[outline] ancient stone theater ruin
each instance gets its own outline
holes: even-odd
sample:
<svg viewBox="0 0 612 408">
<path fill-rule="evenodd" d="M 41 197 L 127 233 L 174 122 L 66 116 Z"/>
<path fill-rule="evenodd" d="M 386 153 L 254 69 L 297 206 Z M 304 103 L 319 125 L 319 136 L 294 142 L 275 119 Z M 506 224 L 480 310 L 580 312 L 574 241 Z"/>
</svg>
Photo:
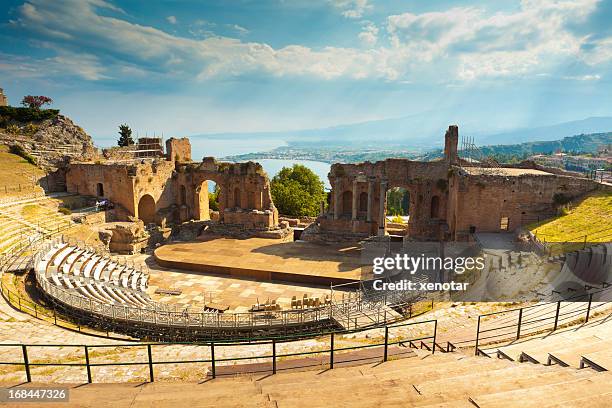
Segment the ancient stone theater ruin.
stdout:
<svg viewBox="0 0 612 408">
<path fill-rule="evenodd" d="M 146 224 L 169 225 L 191 220 L 209 220 L 208 181 L 214 182 L 219 188 L 219 208 L 217 221 L 222 224 L 239 225 L 249 229 L 264 231 L 275 230 L 278 226 L 278 213 L 272 201 L 268 177 L 259 164 L 251 162 L 245 163 L 220 163 L 210 156 L 199 162 L 192 162 L 189 139 L 170 139 L 166 141 L 167 156 L 148 160 L 110 161 L 106 163 L 71 163 L 66 176 L 67 192 L 108 198 L 114 205 L 117 218 L 126 221 L 139 218 Z"/>
<path fill-rule="evenodd" d="M 458 154 L 458 126 L 449 126 L 445 136 L 444 158 L 438 161 L 422 162 L 403 159 L 390 159 L 373 163 L 368 162 L 356 164 L 333 164 L 329 176 L 332 189 L 328 210 L 318 218 L 317 225 L 305 236 L 310 239 L 347 239 L 358 240 L 374 235 L 386 235 L 387 191 L 395 186 L 408 190 L 410 200 L 410 219 L 408 225 L 408 236 L 415 239 L 428 240 L 468 240 L 474 232 L 490 232 L 511 231 L 534 220 L 552 214 L 556 197 L 574 198 L 598 187 L 594 181 L 555 169 L 546 169 L 529 162 L 513 167 L 484 167 L 462 160 Z"/>
</svg>

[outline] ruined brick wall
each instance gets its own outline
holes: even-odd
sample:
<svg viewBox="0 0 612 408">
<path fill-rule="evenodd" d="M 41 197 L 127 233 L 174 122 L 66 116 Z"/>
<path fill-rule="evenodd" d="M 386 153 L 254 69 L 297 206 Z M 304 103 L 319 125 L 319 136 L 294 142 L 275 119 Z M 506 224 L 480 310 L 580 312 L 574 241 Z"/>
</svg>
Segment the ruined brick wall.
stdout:
<svg viewBox="0 0 612 408">
<path fill-rule="evenodd" d="M 447 215 L 448 187 L 448 164 L 444 162 L 418 162 L 405 159 L 389 159 L 374 163 L 367 162 L 358 164 L 334 164 L 329 174 L 329 179 L 332 186 L 331 200 L 327 213 L 317 219 L 323 232 L 335 231 L 339 233 L 346 232 L 352 234 L 374 235 L 384 233 L 385 223 L 384 219 L 387 211 L 386 192 L 393 187 L 401 187 L 406 189 L 410 196 L 410 215 L 409 232 L 412 236 L 427 239 L 437 239 L 444 235 Z M 432 212 L 432 205 L 437 208 Z"/>
<path fill-rule="evenodd" d="M 175 204 L 174 199 L 175 193 L 171 179 L 174 168 L 173 163 L 160 160 L 153 161 L 132 162 L 128 164 L 106 163 L 71 163 L 66 173 L 66 187 L 68 192 L 105 198 L 124 209 L 128 215 L 138 218 L 138 205 L 143 196 L 150 195 L 155 203 L 155 211 L 170 207 Z"/>
<path fill-rule="evenodd" d="M 183 138 L 179 139 L 175 138 L 171 138 L 166 141 L 166 156 L 169 161 L 187 162 L 192 160 L 191 153 L 191 146 L 190 142 L 188 138 Z"/>
<path fill-rule="evenodd" d="M 90 163 L 78 163 L 76 164 L 70 164 L 66 172 L 66 188 L 68 192 L 73 193 L 107 198 L 113 202 L 120 205 L 133 214 L 134 212 L 134 194 L 131 180 L 130 167 L 126 165 L 106 165 Z"/>
<path fill-rule="evenodd" d="M 139 218 L 146 223 L 153 222 L 163 226 L 169 222 L 181 222 L 193 219 L 210 219 L 208 204 L 208 180 L 217 183 L 221 189 L 219 196 L 219 220 L 224 223 L 244 226 L 242 227 L 266 230 L 278 228 L 278 213 L 272 201 L 269 179 L 259 164 L 251 162 L 245 163 L 218 163 L 212 158 L 206 158 L 202 163 L 178 163 L 161 159 L 152 160 L 132 161 L 128 163 L 82 163 L 72 164 L 67 171 L 67 191 L 80 194 L 104 197 L 124 209 L 118 219 L 127 221 L 131 217 Z"/>
<path fill-rule="evenodd" d="M 181 220 L 196 219 L 209 219 L 208 200 L 208 180 L 216 183 L 220 190 L 218 198 L 220 221 L 229 224 L 239 224 L 249 228 L 266 229 L 276 228 L 278 224 L 278 212 L 273 203 L 271 195 L 269 179 L 260 164 L 251 162 L 245 163 L 230 163 L 216 162 L 214 158 L 205 158 L 201 163 L 177 164 L 177 195 L 175 199 L 180 206 Z"/>
<path fill-rule="evenodd" d="M 452 178 L 450 185 L 451 196 L 449 201 L 453 215 L 449 221 L 451 232 L 454 238 L 459 240 L 466 239 L 470 232 L 500 232 L 507 217 L 507 230 L 512 231 L 521 226 L 555 214 L 554 194 L 563 194 L 568 197 L 577 197 L 597 188 L 597 184 L 588 179 L 548 174 L 526 174 L 518 176 L 497 175 L 493 174 L 473 175 L 465 175 L 456 167 L 456 173 Z"/>
</svg>

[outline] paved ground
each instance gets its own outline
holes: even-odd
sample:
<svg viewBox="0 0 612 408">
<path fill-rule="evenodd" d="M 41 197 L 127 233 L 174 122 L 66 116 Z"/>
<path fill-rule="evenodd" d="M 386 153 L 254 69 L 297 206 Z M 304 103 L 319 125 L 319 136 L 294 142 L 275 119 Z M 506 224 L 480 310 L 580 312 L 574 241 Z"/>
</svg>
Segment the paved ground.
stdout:
<svg viewBox="0 0 612 408">
<path fill-rule="evenodd" d="M 318 297 L 322 300 L 331 293 L 329 288 L 276 282 L 260 282 L 256 280 L 244 278 L 235 278 L 203 273 L 174 270 L 160 267 L 149 263 L 150 275 L 149 286 L 147 291 L 154 300 L 170 304 L 188 305 L 194 308 L 204 307 L 208 303 L 213 303 L 227 305 L 233 312 L 244 312 L 249 310 L 252 305 L 258 302 L 263 303 L 274 300 L 284 309 L 290 309 L 292 296 L 302 300 L 304 293 L 313 298 Z M 157 289 L 181 290 L 181 295 L 174 295 L 154 294 Z"/>
<path fill-rule="evenodd" d="M 155 250 L 155 256 L 160 264 L 176 268 L 209 272 L 238 276 L 256 277 L 261 280 L 276 280 L 328 284 L 330 280 L 353 281 L 370 277 L 370 273 L 362 270 L 359 247 L 354 245 L 319 245 L 307 242 L 283 242 L 275 240 L 255 238 L 241 240 L 225 238 L 219 238 L 210 241 L 177 243 L 165 245 Z"/>
</svg>

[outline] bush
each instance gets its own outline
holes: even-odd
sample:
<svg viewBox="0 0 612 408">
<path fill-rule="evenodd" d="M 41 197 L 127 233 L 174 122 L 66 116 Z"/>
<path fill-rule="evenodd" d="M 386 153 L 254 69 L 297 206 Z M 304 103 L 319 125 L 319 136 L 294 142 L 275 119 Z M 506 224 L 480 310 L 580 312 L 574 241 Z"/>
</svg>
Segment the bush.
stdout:
<svg viewBox="0 0 612 408">
<path fill-rule="evenodd" d="M 31 123 L 29 123 L 22 129 L 22 133 L 26 135 L 31 136 L 35 134 L 38 130 L 40 128 L 36 125 Z"/>
<path fill-rule="evenodd" d="M 563 205 L 567 204 L 571 201 L 571 197 L 570 197 L 565 194 L 561 193 L 556 193 L 555 195 L 554 193 L 553 199 L 554 203 L 559 206 L 559 205 Z"/>
<path fill-rule="evenodd" d="M 20 133 L 20 128 L 17 126 L 13 124 L 11 124 L 6 127 L 6 132 L 9 134 L 16 135 Z"/>
<path fill-rule="evenodd" d="M 36 159 L 29 154 L 24 150 L 22 146 L 18 145 L 11 145 L 9 149 L 9 153 L 11 153 L 21 157 L 27 161 L 29 163 L 33 165 L 36 165 Z"/>
<path fill-rule="evenodd" d="M 71 209 L 70 209 L 66 207 L 59 207 L 58 211 L 63 214 L 66 215 L 71 215 L 72 213 Z"/>
<path fill-rule="evenodd" d="M 44 110 L 32 108 L 5 106 L 0 106 L 0 116 L 3 117 L 5 122 L 11 121 L 22 122 L 40 121 L 55 118 L 59 114 L 59 110 L 55 109 L 44 109 Z"/>
</svg>

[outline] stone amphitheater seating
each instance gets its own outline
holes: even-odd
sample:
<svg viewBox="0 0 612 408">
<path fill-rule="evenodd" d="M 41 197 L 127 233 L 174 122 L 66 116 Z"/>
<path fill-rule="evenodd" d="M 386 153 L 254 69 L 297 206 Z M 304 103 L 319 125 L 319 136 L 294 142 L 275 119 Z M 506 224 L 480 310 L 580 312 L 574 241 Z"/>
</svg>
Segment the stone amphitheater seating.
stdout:
<svg viewBox="0 0 612 408">
<path fill-rule="evenodd" d="M 491 348 L 484 350 L 488 355 L 509 358 L 516 361 L 547 365 L 556 364 L 566 367 L 579 368 L 585 364 L 584 357 L 588 361 L 587 365 L 612 371 L 612 320 L 604 319 L 579 328 L 564 329 L 544 336 L 537 336 L 521 340 L 509 345 Z"/>
<path fill-rule="evenodd" d="M 523 364 L 509 361 L 466 356 L 458 353 L 449 353 L 405 358 L 379 364 L 337 368 L 324 371 L 282 372 L 275 375 L 264 374 L 229 378 L 219 378 L 197 384 L 157 382 L 135 386 L 131 384 L 95 384 L 71 389 L 70 400 L 65 406 L 97 406 L 101 403 L 112 407 L 143 406 L 174 407 L 179 406 L 218 407 L 313 408 L 347 407 L 354 408 L 391 407 L 464 408 L 508 408 L 579 407 L 600 408 L 609 407 L 612 401 L 612 390 L 609 386 L 612 379 L 612 373 L 573 369 L 554 366 L 549 367 Z"/>
<path fill-rule="evenodd" d="M 37 267 L 45 272 L 45 277 L 58 286 L 75 294 L 107 304 L 126 305 L 138 307 L 151 307 L 152 301 L 146 292 L 148 276 L 133 268 L 126 265 L 119 265 L 116 261 L 100 256 L 92 251 L 79 248 L 63 243 L 55 245 L 46 253 Z"/>
</svg>

